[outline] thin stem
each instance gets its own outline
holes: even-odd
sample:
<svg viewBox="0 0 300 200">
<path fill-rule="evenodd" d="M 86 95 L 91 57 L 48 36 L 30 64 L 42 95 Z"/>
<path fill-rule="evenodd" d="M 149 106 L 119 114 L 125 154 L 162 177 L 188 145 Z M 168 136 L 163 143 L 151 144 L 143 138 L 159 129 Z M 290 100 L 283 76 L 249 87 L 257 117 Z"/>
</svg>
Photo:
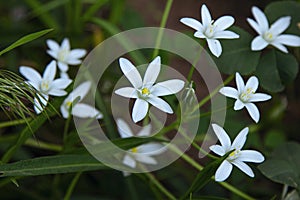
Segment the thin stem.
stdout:
<svg viewBox="0 0 300 200">
<path fill-rule="evenodd" d="M 48 143 L 34 139 L 30 138 L 26 140 L 25 145 L 38 148 L 41 149 L 49 150 L 53 151 L 58 152 L 62 151 L 62 146 L 55 144 Z"/>
<path fill-rule="evenodd" d="M 10 121 L 0 123 L 0 128 L 8 127 L 18 125 L 27 123 L 31 121 L 33 119 L 29 117 L 30 118 L 21 119 Z"/>
<path fill-rule="evenodd" d="M 68 130 L 70 125 L 71 117 L 72 116 L 70 112 L 69 111 L 69 115 L 67 119 L 64 127 L 63 138 L 63 142 L 65 143 L 66 142 Z"/>
<path fill-rule="evenodd" d="M 187 79 L 188 82 L 191 82 L 192 77 L 195 67 L 195 66 L 199 60 L 201 56 L 202 51 L 204 48 L 205 47 L 201 48 L 200 48 L 198 53 L 198 57 L 195 58 L 190 69 Z"/>
<path fill-rule="evenodd" d="M 64 200 L 69 200 L 76 185 L 82 173 L 83 172 L 77 172 L 70 185 L 69 186 L 67 191 L 64 197 Z"/>
<path fill-rule="evenodd" d="M 169 14 L 173 1 L 174 0 L 167 0 L 167 1 L 162 18 L 160 25 L 160 30 L 159 30 L 155 45 L 155 48 L 153 52 L 153 60 L 157 55 L 158 57 L 159 49 L 161 42 L 163 34 L 163 28 L 165 27 Z"/>
</svg>

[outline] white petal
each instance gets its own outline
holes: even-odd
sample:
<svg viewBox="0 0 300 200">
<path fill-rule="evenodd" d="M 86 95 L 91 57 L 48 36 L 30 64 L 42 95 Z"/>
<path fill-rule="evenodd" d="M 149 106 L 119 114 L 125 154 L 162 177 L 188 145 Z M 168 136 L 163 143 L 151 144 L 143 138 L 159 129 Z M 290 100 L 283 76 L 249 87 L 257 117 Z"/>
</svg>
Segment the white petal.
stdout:
<svg viewBox="0 0 300 200">
<path fill-rule="evenodd" d="M 231 146 L 231 141 L 228 135 L 223 128 L 216 124 L 212 124 L 213 129 L 222 146 L 225 150 L 226 153 L 230 148 Z"/>
<path fill-rule="evenodd" d="M 283 35 L 281 35 L 276 38 L 276 42 L 289 46 L 295 47 L 299 47 L 300 45 L 300 37 L 295 35 L 285 34 Z"/>
<path fill-rule="evenodd" d="M 52 80 L 50 81 L 54 80 L 56 73 L 56 61 L 51 61 L 46 67 L 46 68 L 43 74 L 43 79 L 48 80 Z"/>
<path fill-rule="evenodd" d="M 144 144 L 137 147 L 138 154 L 139 153 L 141 153 L 145 155 L 158 155 L 164 152 L 166 149 L 164 145 L 157 143 L 147 143 L 149 144 Z"/>
<path fill-rule="evenodd" d="M 196 31 L 194 34 L 195 37 L 200 38 L 206 38 L 206 37 L 202 31 Z"/>
<path fill-rule="evenodd" d="M 240 74 L 237 72 L 235 75 L 237 88 L 239 93 L 242 93 L 244 91 L 245 85 L 243 80 Z"/>
<path fill-rule="evenodd" d="M 46 42 L 48 46 L 51 50 L 55 52 L 59 51 L 59 47 L 60 48 L 58 43 L 53 40 L 49 39 L 46 41 Z"/>
<path fill-rule="evenodd" d="M 47 53 L 52 57 L 56 59 L 58 59 L 58 52 L 57 51 L 47 50 Z"/>
<path fill-rule="evenodd" d="M 222 47 L 219 41 L 215 39 L 207 39 L 208 45 L 209 48 L 213 55 L 216 55 L 214 56 L 219 57 L 221 55 L 222 51 Z"/>
<path fill-rule="evenodd" d="M 234 106 L 234 110 L 240 110 L 244 108 L 245 104 L 239 99 L 238 98 L 235 102 Z"/>
<path fill-rule="evenodd" d="M 127 78 L 133 86 L 137 89 L 139 89 L 142 85 L 142 79 L 139 73 L 134 65 L 128 60 L 124 58 L 120 58 L 119 61 L 120 66 L 122 71 Z"/>
<path fill-rule="evenodd" d="M 231 149 L 232 150 L 241 150 L 244 145 L 246 141 L 249 130 L 248 126 L 247 128 L 246 126 L 245 128 L 240 131 L 240 132 L 236 137 L 232 144 Z"/>
<path fill-rule="evenodd" d="M 158 83 L 154 85 L 151 89 L 151 94 L 155 95 L 156 96 L 164 96 L 174 94 L 179 92 L 184 86 L 184 81 L 177 79 L 171 79 L 173 80 L 169 80 Z"/>
<path fill-rule="evenodd" d="M 288 53 L 288 51 L 286 47 L 282 44 L 278 42 L 275 40 L 276 41 L 272 41 L 271 45 L 275 47 L 281 51 L 285 53 Z"/>
<path fill-rule="evenodd" d="M 231 31 L 219 31 L 221 32 L 217 32 L 214 34 L 214 38 L 219 39 L 234 39 L 239 38 L 239 35 Z"/>
<path fill-rule="evenodd" d="M 227 179 L 229 176 L 231 172 L 233 167 L 231 163 L 226 160 L 224 160 L 218 168 L 215 174 L 215 179 L 217 182 L 221 182 Z"/>
<path fill-rule="evenodd" d="M 247 20 L 251 27 L 260 35 L 264 34 L 263 33 L 257 22 L 252 19 L 248 18 L 247 19 Z"/>
<path fill-rule="evenodd" d="M 72 115 L 82 118 L 92 118 L 97 117 L 95 118 L 99 119 L 103 117 L 102 113 L 95 108 L 89 105 L 81 103 L 77 103 L 72 109 Z"/>
<path fill-rule="evenodd" d="M 209 147 L 209 149 L 218 155 L 221 156 L 225 155 L 225 153 L 226 153 L 224 148 L 222 146 L 218 145 L 213 145 Z"/>
<path fill-rule="evenodd" d="M 89 81 L 87 81 L 82 83 L 77 87 L 69 94 L 70 100 L 70 101 L 74 101 L 77 97 L 80 97 L 80 101 L 86 96 L 89 91 L 91 86 L 91 82 Z"/>
<path fill-rule="evenodd" d="M 84 57 L 86 54 L 87 53 L 85 49 L 73 49 L 75 50 L 71 50 L 69 56 L 69 57 L 78 59 Z"/>
<path fill-rule="evenodd" d="M 237 159 L 240 161 L 247 162 L 261 163 L 262 162 L 266 159 L 264 157 L 260 152 L 253 150 L 242 150 L 239 155 Z"/>
<path fill-rule="evenodd" d="M 150 156 L 149 156 L 142 154 L 136 154 L 134 155 L 136 160 L 142 163 L 155 165 L 156 163 L 157 165 L 157 161 L 153 158 Z"/>
<path fill-rule="evenodd" d="M 232 98 L 238 99 L 239 94 L 237 90 L 235 88 L 231 87 L 224 87 L 220 89 L 219 92 L 225 96 Z"/>
<path fill-rule="evenodd" d="M 72 81 L 71 79 L 59 78 L 60 79 L 56 79 L 52 82 L 51 87 L 57 89 L 64 89 L 68 87 L 71 83 Z"/>
<path fill-rule="evenodd" d="M 269 43 L 263 39 L 263 37 L 259 35 L 259 36 L 256 37 L 252 40 L 251 45 L 251 50 L 254 51 L 258 51 L 263 49 L 268 46 Z"/>
<path fill-rule="evenodd" d="M 258 24 L 260 28 L 261 32 L 264 32 L 268 30 L 269 28 L 268 20 L 267 19 L 265 15 L 259 8 L 254 6 L 253 8 L 252 6 L 252 12 L 254 16 L 254 17 L 258 23 Z"/>
<path fill-rule="evenodd" d="M 132 118 L 135 123 L 139 121 L 140 121 L 145 118 L 146 114 L 147 114 L 149 105 L 148 102 L 142 99 L 137 98 L 134 104 L 132 112 Z"/>
<path fill-rule="evenodd" d="M 157 56 L 149 65 L 145 73 L 143 83 L 144 86 L 151 87 L 155 82 L 160 72 L 161 66 L 161 60 L 160 56 Z"/>
<path fill-rule="evenodd" d="M 125 138 L 132 137 L 133 135 L 133 134 L 130 128 L 127 123 L 123 120 L 121 119 L 117 119 L 116 122 L 118 130 L 120 134 L 121 138 Z"/>
<path fill-rule="evenodd" d="M 123 164 L 128 166 L 132 168 L 135 168 L 136 166 L 136 162 L 133 158 L 128 155 L 125 155 L 123 159 Z"/>
<path fill-rule="evenodd" d="M 216 27 L 216 31 L 220 31 L 220 30 L 222 31 L 228 28 L 232 25 L 233 25 L 234 21 L 235 21 L 233 17 L 231 16 L 223 16 L 221 17 L 214 22 L 214 24 Z"/>
<path fill-rule="evenodd" d="M 137 136 L 141 137 L 144 136 L 150 136 L 151 132 L 151 128 L 152 128 L 151 124 L 149 124 L 145 126 L 137 133 Z"/>
<path fill-rule="evenodd" d="M 58 62 L 57 64 L 59 69 L 63 72 L 69 71 L 68 70 L 69 68 L 67 64 L 59 61 Z"/>
<path fill-rule="evenodd" d="M 20 73 L 28 80 L 29 80 L 29 83 L 38 90 L 39 88 L 40 83 L 42 79 L 41 75 L 35 70 L 29 67 L 23 66 L 22 65 L 19 69 Z"/>
<path fill-rule="evenodd" d="M 271 99 L 271 96 L 266 94 L 260 93 L 256 93 L 254 94 L 253 94 L 249 100 L 250 102 L 254 102 L 267 101 L 267 100 Z"/>
<path fill-rule="evenodd" d="M 212 19 L 209 11 L 205 4 L 203 4 L 201 8 L 201 15 L 203 27 L 205 28 L 211 23 Z"/>
<path fill-rule="evenodd" d="M 64 79 L 70 79 L 68 74 L 65 72 L 60 72 L 60 77 Z"/>
<path fill-rule="evenodd" d="M 70 50 L 70 43 L 68 38 L 64 38 L 64 40 L 63 40 L 61 45 L 61 49 L 65 49 Z"/>
<path fill-rule="evenodd" d="M 273 34 L 274 36 L 278 35 L 282 33 L 287 29 L 290 24 L 291 18 L 290 16 L 284 16 L 286 17 L 282 17 L 275 21 L 271 26 L 269 30 L 269 32 Z"/>
<path fill-rule="evenodd" d="M 254 105 L 256 104 L 250 103 L 249 103 L 245 104 L 245 105 L 251 117 L 256 123 L 258 122 L 260 118 L 260 114 L 258 108 Z"/>
<path fill-rule="evenodd" d="M 64 96 L 68 93 L 65 91 L 60 89 L 52 88 L 48 91 L 49 96 L 50 95 L 55 96 Z"/>
<path fill-rule="evenodd" d="M 125 87 L 118 89 L 114 92 L 117 94 L 124 97 L 131 98 L 138 98 L 138 94 L 135 88 L 129 87 Z"/>
<path fill-rule="evenodd" d="M 259 82 L 257 78 L 258 77 L 252 76 L 251 76 L 247 82 L 245 87 L 246 89 L 251 88 L 251 89 L 254 93 L 257 89 L 259 84 Z"/>
<path fill-rule="evenodd" d="M 70 65 L 78 65 L 82 63 L 83 62 L 79 59 L 68 57 L 69 58 L 65 59 L 65 62 Z"/>
<path fill-rule="evenodd" d="M 172 114 L 173 112 L 172 108 L 170 106 L 167 102 L 162 99 L 151 94 L 150 94 L 148 99 L 147 100 L 149 103 L 161 110 L 167 113 Z"/>
<path fill-rule="evenodd" d="M 236 159 L 237 160 L 232 161 L 232 165 L 233 164 L 237 167 L 242 171 L 248 175 L 248 176 L 253 177 L 254 177 L 254 174 L 252 170 L 248 165 L 243 162 L 240 161 Z"/>
<path fill-rule="evenodd" d="M 37 95 L 39 99 L 35 98 L 34 99 L 34 109 L 37 114 L 40 114 L 43 110 L 47 104 L 48 102 L 49 96 L 44 94 L 41 97 L 39 94 Z"/>
<path fill-rule="evenodd" d="M 203 30 L 203 26 L 202 25 L 198 20 L 192 18 L 188 18 L 186 17 L 181 19 L 180 18 L 180 22 L 181 22 L 186 25 L 198 31 L 202 31 Z"/>
<path fill-rule="evenodd" d="M 65 100 L 64 103 L 60 106 L 60 110 L 62 114 L 63 118 L 67 119 L 69 116 L 69 112 L 66 108 L 65 102 L 66 104 Z"/>
</svg>

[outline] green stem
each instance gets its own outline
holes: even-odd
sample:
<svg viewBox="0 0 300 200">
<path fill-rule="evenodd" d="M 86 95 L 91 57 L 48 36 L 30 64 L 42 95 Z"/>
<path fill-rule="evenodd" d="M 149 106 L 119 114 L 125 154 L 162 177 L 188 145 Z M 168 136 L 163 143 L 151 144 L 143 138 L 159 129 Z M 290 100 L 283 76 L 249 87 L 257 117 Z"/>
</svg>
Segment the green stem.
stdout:
<svg viewBox="0 0 300 200">
<path fill-rule="evenodd" d="M 174 0 L 167 0 L 167 1 L 162 18 L 160 25 L 160 30 L 159 30 L 155 45 L 155 48 L 153 52 L 153 60 L 157 55 L 158 57 L 159 49 L 161 42 L 163 34 L 163 28 L 165 27 L 169 14 L 173 1 Z"/>
<path fill-rule="evenodd" d="M 35 147 L 41 149 L 49 150 L 53 151 L 58 152 L 62 151 L 62 146 L 55 144 L 48 143 L 40 141 L 35 139 L 29 138 L 29 140 L 28 138 L 24 144 L 28 146 Z"/>
<path fill-rule="evenodd" d="M 77 183 L 82 173 L 83 172 L 77 172 L 70 185 L 69 186 L 67 191 L 64 197 L 64 200 L 69 200 Z"/>
<path fill-rule="evenodd" d="M 29 118 L 22 119 L 10 121 L 0 123 L 0 128 L 8 127 L 17 125 L 24 124 L 30 122 L 32 118 L 29 117 Z"/>
<path fill-rule="evenodd" d="M 195 67 L 195 66 L 199 60 L 201 56 L 202 50 L 205 48 L 200 48 L 198 53 L 198 57 L 195 58 L 190 69 L 187 79 L 188 82 L 191 82 L 192 77 Z"/>
<path fill-rule="evenodd" d="M 67 137 L 68 131 L 70 124 L 70 123 L 72 116 L 70 111 L 69 114 L 69 115 L 66 121 L 64 128 L 63 136 L 63 140 L 64 144 L 65 144 Z"/>
</svg>

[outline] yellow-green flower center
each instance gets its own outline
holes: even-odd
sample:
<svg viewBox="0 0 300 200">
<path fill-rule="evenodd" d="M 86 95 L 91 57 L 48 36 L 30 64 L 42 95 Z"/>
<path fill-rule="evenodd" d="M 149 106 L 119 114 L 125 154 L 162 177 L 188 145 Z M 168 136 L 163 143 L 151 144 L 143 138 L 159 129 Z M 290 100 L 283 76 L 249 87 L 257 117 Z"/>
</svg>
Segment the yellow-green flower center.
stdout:
<svg viewBox="0 0 300 200">
<path fill-rule="evenodd" d="M 213 25 L 214 20 L 213 22 L 212 20 L 211 22 L 206 29 L 205 34 L 207 38 L 212 38 L 216 27 L 217 26 Z"/>
<path fill-rule="evenodd" d="M 141 91 L 142 95 L 144 95 L 148 96 L 150 94 L 150 90 L 149 89 L 145 87 L 145 89 L 144 87 Z"/>
<path fill-rule="evenodd" d="M 138 153 L 138 151 L 137 147 L 133 148 L 131 150 L 132 153 Z"/>
<path fill-rule="evenodd" d="M 234 151 L 230 153 L 227 159 L 231 161 L 235 159 L 239 156 L 240 152 L 240 150 L 234 150 Z"/>
<path fill-rule="evenodd" d="M 240 94 L 240 97 L 241 101 L 246 102 L 248 102 L 252 95 L 253 94 L 255 93 L 253 89 L 251 88 L 247 88 L 244 92 Z"/>
<path fill-rule="evenodd" d="M 65 61 L 69 53 L 69 50 L 67 49 L 61 49 L 58 53 L 58 58 L 57 59 L 62 62 Z"/>
<path fill-rule="evenodd" d="M 274 35 L 270 32 L 266 32 L 264 35 L 264 39 L 269 42 L 273 41 L 274 37 Z"/>
<path fill-rule="evenodd" d="M 49 91 L 51 82 L 47 80 L 43 80 L 40 85 L 41 92 L 45 93 L 49 93 L 47 92 Z"/>
</svg>

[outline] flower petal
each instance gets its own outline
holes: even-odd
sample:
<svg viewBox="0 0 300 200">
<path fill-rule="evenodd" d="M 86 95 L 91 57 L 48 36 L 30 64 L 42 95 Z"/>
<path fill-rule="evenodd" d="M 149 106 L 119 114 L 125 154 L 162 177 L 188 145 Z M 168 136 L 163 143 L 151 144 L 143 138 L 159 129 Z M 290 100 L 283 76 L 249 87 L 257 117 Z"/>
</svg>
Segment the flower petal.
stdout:
<svg viewBox="0 0 300 200">
<path fill-rule="evenodd" d="M 128 155 L 125 155 L 122 162 L 123 162 L 123 164 L 132 168 L 135 168 L 136 166 L 136 162 L 133 158 Z"/>
<path fill-rule="evenodd" d="M 72 91 L 69 95 L 67 99 L 71 99 L 69 101 L 73 102 L 77 97 L 80 97 L 79 101 L 80 101 L 86 96 L 89 91 L 91 87 L 91 82 L 89 81 L 87 81 L 82 83 Z"/>
<path fill-rule="evenodd" d="M 253 94 L 249 100 L 251 102 L 255 102 L 266 101 L 272 98 L 270 95 L 262 93 L 256 93 L 254 94 Z"/>
<path fill-rule="evenodd" d="M 119 61 L 120 67 L 122 71 L 127 78 L 134 87 L 134 88 L 139 89 L 142 85 L 142 79 L 138 71 L 134 65 L 128 60 L 124 58 L 120 58 Z"/>
<path fill-rule="evenodd" d="M 256 104 L 250 103 L 249 103 L 245 104 L 245 105 L 251 117 L 256 123 L 258 122 L 260 118 L 260 114 L 258 108 L 254 105 Z"/>
<path fill-rule="evenodd" d="M 248 80 L 245 87 L 246 89 L 250 88 L 253 92 L 256 92 L 257 88 L 258 88 L 259 82 L 257 78 L 258 77 L 252 76 L 248 79 Z"/>
<path fill-rule="evenodd" d="M 120 134 L 121 138 L 125 138 L 132 137 L 133 135 L 133 134 L 130 128 L 127 123 L 123 120 L 121 119 L 117 119 L 116 122 L 118 131 Z"/>
<path fill-rule="evenodd" d="M 252 12 L 254 16 L 254 17 L 258 24 L 262 33 L 268 30 L 269 28 L 269 24 L 267 19 L 264 13 L 257 7 L 253 6 L 252 8 Z"/>
<path fill-rule="evenodd" d="M 240 110 L 244 108 L 245 104 L 239 99 L 238 98 L 235 102 L 234 106 L 234 110 Z"/>
<path fill-rule="evenodd" d="M 135 88 L 131 87 L 122 87 L 124 88 L 120 88 L 115 91 L 115 93 L 121 96 L 129 98 L 138 98 L 138 94 Z"/>
<path fill-rule="evenodd" d="M 157 165 L 157 161 L 153 158 L 150 156 L 148 156 L 144 154 L 138 154 L 138 153 L 134 155 L 135 159 L 138 161 L 142 163 L 155 165 L 156 163 Z"/>
<path fill-rule="evenodd" d="M 287 29 L 290 24 L 291 20 L 291 17 L 289 16 L 284 16 L 286 17 L 282 17 L 275 21 L 271 26 L 269 30 L 269 32 L 273 34 L 275 36 L 276 36 L 282 33 Z"/>
<path fill-rule="evenodd" d="M 218 168 L 215 174 L 215 181 L 220 182 L 221 182 L 227 179 L 229 176 L 231 172 L 233 167 L 231 163 L 226 160 L 224 160 Z"/>
<path fill-rule="evenodd" d="M 51 88 L 48 92 L 49 95 L 56 96 L 64 96 L 68 93 L 67 92 L 61 89 L 53 88 Z"/>
<path fill-rule="evenodd" d="M 69 68 L 67 64 L 59 61 L 58 62 L 57 64 L 59 69 L 63 72 L 69 71 L 68 70 Z"/>
<path fill-rule="evenodd" d="M 242 93 L 244 91 L 245 87 L 244 81 L 243 80 L 241 76 L 237 71 L 235 75 L 235 76 L 237 88 L 239 93 Z"/>
<path fill-rule="evenodd" d="M 58 43 L 53 40 L 49 39 L 47 40 L 46 41 L 46 42 L 48 46 L 51 50 L 55 52 L 59 51 L 59 47 L 60 48 Z"/>
<path fill-rule="evenodd" d="M 257 22 L 252 19 L 248 18 L 247 19 L 247 20 L 251 27 L 260 35 L 264 34 L 263 33 L 260 27 Z"/>
<path fill-rule="evenodd" d="M 254 51 L 258 51 L 263 49 L 268 46 L 269 43 L 263 39 L 263 37 L 259 35 L 259 36 L 256 37 L 252 40 L 251 45 L 251 50 Z"/>
<path fill-rule="evenodd" d="M 61 49 L 71 50 L 70 49 L 70 43 L 68 38 L 64 38 L 63 42 L 62 40 Z"/>
<path fill-rule="evenodd" d="M 228 97 L 238 99 L 239 94 L 237 90 L 235 88 L 231 87 L 224 87 L 220 89 L 219 92 L 225 96 Z"/>
<path fill-rule="evenodd" d="M 209 11 L 205 4 L 203 4 L 201 8 L 201 12 L 202 24 L 204 29 L 209 25 L 211 24 L 212 19 Z"/>
<path fill-rule="evenodd" d="M 184 81 L 177 79 L 172 79 L 170 80 L 165 81 L 155 84 L 151 89 L 151 94 L 155 95 L 156 96 L 164 96 L 174 94 L 179 92 L 184 86 Z"/>
<path fill-rule="evenodd" d="M 203 26 L 202 25 L 198 20 L 192 18 L 188 18 L 186 17 L 181 19 L 180 18 L 180 22 L 181 22 L 186 25 L 198 31 L 202 31 L 203 30 Z"/>
<path fill-rule="evenodd" d="M 32 68 L 25 66 L 21 66 L 19 69 L 20 73 L 28 80 L 29 80 L 29 82 L 35 89 L 39 90 L 40 83 L 42 79 L 41 75 L 35 70 Z"/>
<path fill-rule="evenodd" d="M 66 101 L 64 101 L 64 103 L 60 106 L 60 110 L 62 114 L 63 118 L 67 119 L 69 116 L 69 111 L 67 109 L 66 105 Z"/>
<path fill-rule="evenodd" d="M 214 38 L 217 39 L 234 39 L 239 38 L 239 35 L 231 31 L 222 31 L 214 33 Z"/>
<path fill-rule="evenodd" d="M 167 102 L 162 99 L 151 94 L 150 94 L 148 99 L 147 100 L 148 102 L 154 106 L 162 111 L 166 112 L 167 113 L 172 114 L 173 112 L 172 108 L 170 106 Z"/>
<path fill-rule="evenodd" d="M 44 94 L 41 96 L 38 94 L 37 93 L 38 98 L 34 98 L 34 109 L 37 114 L 39 114 L 43 111 L 46 106 L 48 102 L 49 96 Z"/>
<path fill-rule="evenodd" d="M 85 49 L 75 49 L 71 50 L 69 54 L 69 58 L 73 58 L 77 59 L 81 58 L 85 56 L 87 52 Z"/>
<path fill-rule="evenodd" d="M 152 127 L 151 124 L 149 124 L 145 126 L 137 133 L 137 136 L 141 137 L 145 136 L 143 137 L 147 136 L 150 136 Z"/>
<path fill-rule="evenodd" d="M 213 145 L 208 148 L 216 154 L 220 156 L 222 156 L 226 154 L 225 150 L 222 146 L 218 145 Z"/>
<path fill-rule="evenodd" d="M 95 108 L 89 105 L 81 103 L 77 103 L 72 109 L 72 115 L 77 116 L 75 117 L 86 118 L 92 118 L 97 117 L 95 118 L 99 119 L 103 117 L 102 113 Z"/>
<path fill-rule="evenodd" d="M 47 53 L 52 57 L 55 59 L 58 59 L 58 51 L 47 50 Z"/>
<path fill-rule="evenodd" d="M 237 160 L 232 161 L 232 165 L 233 164 L 246 174 L 251 177 L 254 177 L 254 174 L 252 170 L 248 165 L 243 162 L 240 161 L 236 159 Z"/>
<path fill-rule="evenodd" d="M 54 80 L 56 73 L 56 61 L 51 61 L 47 66 L 43 74 L 43 79 L 48 80 L 52 80 L 50 81 Z"/>
<path fill-rule="evenodd" d="M 222 47 L 219 41 L 215 39 L 207 39 L 208 45 L 209 48 L 213 55 L 216 55 L 214 56 L 219 57 L 221 55 L 222 51 Z"/>
<path fill-rule="evenodd" d="M 200 38 L 206 38 L 206 37 L 202 31 L 196 31 L 194 34 L 195 37 Z"/>
<path fill-rule="evenodd" d="M 215 28 L 216 26 L 216 31 L 222 31 L 228 28 L 232 25 L 233 25 L 234 21 L 235 21 L 233 17 L 231 16 L 223 16 L 221 17 L 214 22 Z"/>
<path fill-rule="evenodd" d="M 162 153 L 166 150 L 165 146 L 159 143 L 147 143 L 149 144 L 144 144 L 137 147 L 138 151 L 138 153 L 141 153 L 145 155 L 158 155 Z"/>
<path fill-rule="evenodd" d="M 216 124 L 212 124 L 213 129 L 216 135 L 225 151 L 226 152 L 230 149 L 231 145 L 231 141 L 228 135 L 223 128 Z"/>
<path fill-rule="evenodd" d="M 274 41 L 270 44 L 275 47 L 281 51 L 285 53 L 288 53 L 288 51 L 286 47 L 282 44 L 278 42 L 277 41 L 277 40 Z"/>
<path fill-rule="evenodd" d="M 143 85 L 147 87 L 151 87 L 155 82 L 160 72 L 161 66 L 161 60 L 160 56 L 157 56 L 149 65 L 146 71 L 144 76 Z"/>
<path fill-rule="evenodd" d="M 240 161 L 247 162 L 249 162 L 260 163 L 264 161 L 265 159 L 263 155 L 259 152 L 254 150 L 242 150 L 242 152 L 241 150 L 237 159 Z"/>
<path fill-rule="evenodd" d="M 58 78 L 60 79 L 56 79 L 52 82 L 51 87 L 57 89 L 63 89 L 67 88 L 71 83 L 73 81 L 70 79 L 62 78 Z"/>
<path fill-rule="evenodd" d="M 248 126 L 247 128 L 246 126 L 245 128 L 241 130 L 239 134 L 238 134 L 233 142 L 230 150 L 241 150 L 243 147 L 246 141 L 249 130 Z"/>
<path fill-rule="evenodd" d="M 299 47 L 300 45 L 300 37 L 295 35 L 285 34 L 281 35 L 280 35 L 276 38 L 276 42 L 279 43 L 289 46 L 295 47 Z"/>
<path fill-rule="evenodd" d="M 60 73 L 60 77 L 64 79 L 70 79 L 68 73 L 64 72 L 61 71 Z"/>
<path fill-rule="evenodd" d="M 132 118 L 135 123 L 139 121 L 140 121 L 145 118 L 146 114 L 147 114 L 149 105 L 148 102 L 142 99 L 137 98 L 134 104 L 132 112 Z"/>
<path fill-rule="evenodd" d="M 82 61 L 81 60 L 76 58 L 71 58 L 69 57 L 65 60 L 64 60 L 67 64 L 72 65 L 78 65 L 82 63 Z"/>
</svg>

